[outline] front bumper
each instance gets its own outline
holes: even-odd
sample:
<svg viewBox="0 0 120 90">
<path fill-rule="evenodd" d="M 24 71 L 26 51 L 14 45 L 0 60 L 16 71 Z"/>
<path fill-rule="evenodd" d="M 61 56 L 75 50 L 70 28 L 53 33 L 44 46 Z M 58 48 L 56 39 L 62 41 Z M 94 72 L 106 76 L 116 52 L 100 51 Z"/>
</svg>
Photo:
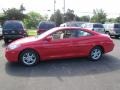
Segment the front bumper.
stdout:
<svg viewBox="0 0 120 90">
<path fill-rule="evenodd" d="M 10 62 L 18 62 L 18 59 L 20 51 L 16 50 L 7 50 L 7 47 L 5 50 L 5 55 L 6 59 Z"/>
</svg>

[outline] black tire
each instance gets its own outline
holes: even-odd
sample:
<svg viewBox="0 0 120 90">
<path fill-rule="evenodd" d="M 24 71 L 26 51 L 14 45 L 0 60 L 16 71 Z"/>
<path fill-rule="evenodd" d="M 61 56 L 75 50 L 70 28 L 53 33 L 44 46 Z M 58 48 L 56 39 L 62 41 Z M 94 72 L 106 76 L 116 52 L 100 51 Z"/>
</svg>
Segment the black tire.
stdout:
<svg viewBox="0 0 120 90">
<path fill-rule="evenodd" d="M 120 36 L 115 36 L 116 39 L 119 39 Z"/>
<path fill-rule="evenodd" d="M 106 33 L 106 34 L 110 36 L 111 36 L 108 30 Z"/>
<path fill-rule="evenodd" d="M 101 47 L 97 46 L 93 48 L 90 52 L 89 56 L 89 60 L 93 61 L 97 61 L 100 60 L 103 54 L 103 51 Z M 98 52 L 96 56 L 94 55 L 96 54 L 92 54 L 96 52 L 94 51 L 97 50 L 97 52 Z"/>
<path fill-rule="evenodd" d="M 9 42 L 9 39 L 4 39 L 5 44 Z"/>
<path fill-rule="evenodd" d="M 33 66 L 37 64 L 38 64 L 39 60 L 39 56 L 38 53 L 31 49 L 26 50 L 22 51 L 23 52 L 19 55 L 19 59 L 20 63 L 26 66 Z M 26 55 L 30 54 L 29 55 L 29 56 Z M 28 58 L 29 58 L 29 59 L 28 60 Z M 32 60 L 33 59 L 35 60 Z"/>
</svg>

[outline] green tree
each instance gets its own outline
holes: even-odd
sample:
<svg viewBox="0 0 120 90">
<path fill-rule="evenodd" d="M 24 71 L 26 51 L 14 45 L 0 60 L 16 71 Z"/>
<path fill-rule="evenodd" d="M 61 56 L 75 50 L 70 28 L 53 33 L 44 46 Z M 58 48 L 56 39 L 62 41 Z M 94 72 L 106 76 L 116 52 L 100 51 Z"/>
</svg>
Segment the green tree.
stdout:
<svg viewBox="0 0 120 90">
<path fill-rule="evenodd" d="M 6 20 L 12 20 L 13 19 L 18 20 L 22 20 L 26 17 L 25 16 L 24 14 L 20 12 L 21 11 L 15 8 L 11 8 L 13 9 L 9 9 L 5 11 L 4 12 L 4 16 L 5 14 L 4 18 L 5 16 Z"/>
<path fill-rule="evenodd" d="M 75 17 L 75 21 L 80 21 L 80 17 L 76 15 Z"/>
<path fill-rule="evenodd" d="M 20 12 L 24 13 L 22 12 L 26 10 L 24 6 L 23 5 L 22 3 L 20 6 L 20 10 L 19 8 Z"/>
<path fill-rule="evenodd" d="M 116 22 L 116 19 L 115 18 L 109 18 L 105 21 L 108 22 L 112 23 Z"/>
<path fill-rule="evenodd" d="M 61 10 L 57 10 L 54 14 L 51 15 L 50 20 L 56 22 L 57 26 L 59 26 L 62 22 L 63 24 L 63 14 L 59 11 Z"/>
<path fill-rule="evenodd" d="M 44 20 L 44 18 L 38 13 L 31 11 L 33 12 L 29 12 L 27 15 L 27 18 L 24 19 L 24 22 L 27 28 L 31 29 L 32 28 L 36 28 L 38 24 L 41 20 Z"/>
<path fill-rule="evenodd" d="M 7 20 L 13 20 L 11 19 L 19 20 L 23 20 L 26 16 L 27 15 L 23 14 L 23 12 L 25 9 L 26 8 L 22 5 L 21 4 L 20 9 L 13 8 L 9 8 L 6 10 L 3 9 L 4 15 L 4 16 L 6 19 Z"/>
<path fill-rule="evenodd" d="M 65 12 L 64 21 L 71 21 L 75 20 L 75 17 L 74 10 L 68 9 L 66 13 Z"/>
<path fill-rule="evenodd" d="M 118 17 L 116 17 L 115 22 L 120 23 L 120 16 Z"/>
<path fill-rule="evenodd" d="M 107 16 L 105 12 L 101 9 L 95 9 L 97 10 L 93 10 L 93 14 L 94 14 L 92 18 L 91 17 L 91 22 L 94 22 L 105 23 L 106 19 L 106 15 Z"/>
<path fill-rule="evenodd" d="M 90 16 L 81 16 L 80 19 L 80 21 L 87 22 L 91 21 L 90 20 Z"/>
</svg>

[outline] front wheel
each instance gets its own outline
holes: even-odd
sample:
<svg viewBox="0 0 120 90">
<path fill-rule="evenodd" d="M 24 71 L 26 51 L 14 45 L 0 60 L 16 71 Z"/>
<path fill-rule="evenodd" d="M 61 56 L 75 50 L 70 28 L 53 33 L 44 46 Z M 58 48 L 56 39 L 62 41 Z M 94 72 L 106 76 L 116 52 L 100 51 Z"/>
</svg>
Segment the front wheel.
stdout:
<svg viewBox="0 0 120 90">
<path fill-rule="evenodd" d="M 33 50 L 24 50 L 20 55 L 20 57 L 19 58 L 21 63 L 26 66 L 32 66 L 38 63 L 39 59 L 39 55 Z"/>
<path fill-rule="evenodd" d="M 92 49 L 89 56 L 90 60 L 94 61 L 98 61 L 102 56 L 103 52 L 101 48 L 100 47 L 96 47 Z"/>
</svg>

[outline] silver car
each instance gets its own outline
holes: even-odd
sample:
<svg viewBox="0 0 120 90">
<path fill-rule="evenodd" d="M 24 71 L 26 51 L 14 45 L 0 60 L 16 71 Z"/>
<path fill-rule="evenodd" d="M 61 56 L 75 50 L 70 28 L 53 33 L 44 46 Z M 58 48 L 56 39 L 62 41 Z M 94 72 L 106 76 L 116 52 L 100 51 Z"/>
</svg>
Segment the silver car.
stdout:
<svg viewBox="0 0 120 90">
<path fill-rule="evenodd" d="M 114 37 L 119 38 L 120 36 L 120 23 L 107 23 L 105 24 L 104 25 L 104 26 L 106 33 L 110 35 L 111 36 L 116 36 Z"/>
<path fill-rule="evenodd" d="M 82 24 L 82 28 L 88 29 L 91 30 L 101 33 L 105 34 L 105 29 L 103 25 L 104 24 L 98 23 L 84 23 L 86 24 Z"/>
</svg>

